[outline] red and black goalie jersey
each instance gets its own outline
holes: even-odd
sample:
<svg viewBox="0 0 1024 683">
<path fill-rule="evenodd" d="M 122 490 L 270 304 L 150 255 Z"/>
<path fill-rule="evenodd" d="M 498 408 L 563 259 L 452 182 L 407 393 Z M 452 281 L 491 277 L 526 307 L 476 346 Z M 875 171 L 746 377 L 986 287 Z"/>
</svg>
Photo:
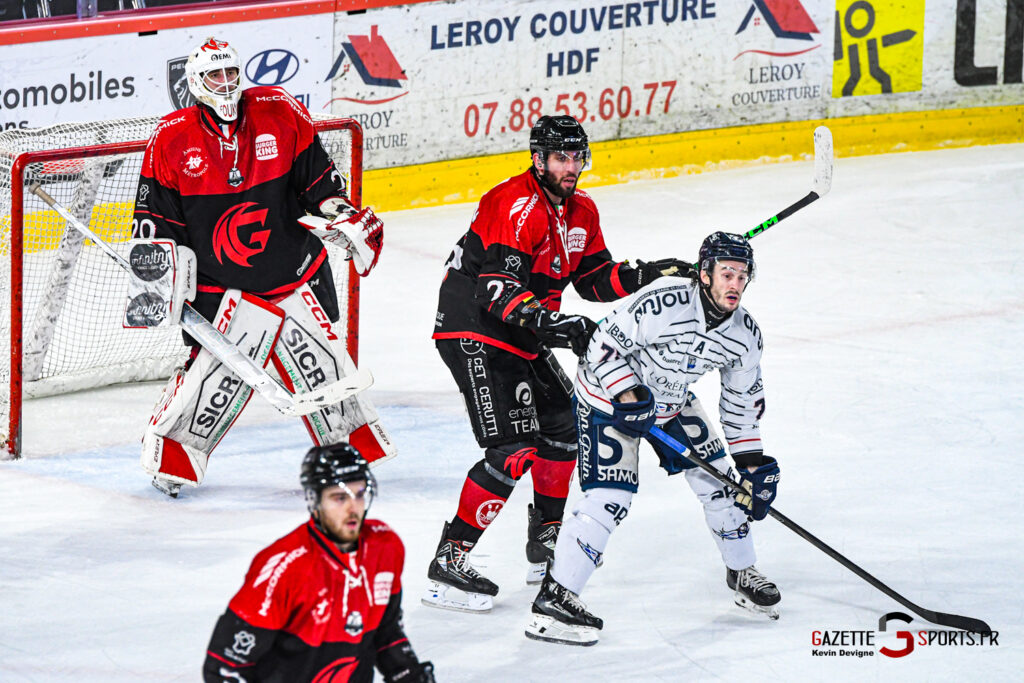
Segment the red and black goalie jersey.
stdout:
<svg viewBox="0 0 1024 683">
<path fill-rule="evenodd" d="M 255 294 L 270 295 L 288 292 L 311 277 L 327 256 L 321 241 L 296 221 L 300 217 L 316 210 L 323 199 L 344 194 L 344 181 L 317 137 L 312 121 L 304 106 L 280 88 L 253 87 L 242 92 L 239 118 L 222 128 L 207 108 L 197 105 L 173 112 L 161 119 L 146 148 L 135 205 L 132 236 L 144 238 L 169 238 L 196 251 L 199 292 L 219 292 L 231 287 Z"/>
<path fill-rule="evenodd" d="M 401 576 L 404 560 L 404 547 L 398 536 L 382 521 L 365 519 L 356 551 L 344 554 L 309 521 L 275 542 L 255 556 L 242 586 L 216 624 L 203 668 L 204 680 L 233 683 L 327 681 L 372 681 L 375 664 L 387 678 L 416 661 L 401 624 Z"/>
<path fill-rule="evenodd" d="M 552 205 L 531 169 L 498 185 L 483 196 L 468 232 L 459 240 L 447 262 L 447 270 L 440 292 L 433 339 L 471 338 L 532 360 L 537 354 L 537 341 L 532 331 L 503 321 L 512 307 L 530 292 L 549 310 L 559 311 L 563 291 L 571 281 L 580 296 L 594 302 L 620 299 L 639 288 L 637 272 L 626 264 L 613 261 L 604 241 L 596 205 L 588 195 L 578 190 L 558 206 Z"/>
</svg>

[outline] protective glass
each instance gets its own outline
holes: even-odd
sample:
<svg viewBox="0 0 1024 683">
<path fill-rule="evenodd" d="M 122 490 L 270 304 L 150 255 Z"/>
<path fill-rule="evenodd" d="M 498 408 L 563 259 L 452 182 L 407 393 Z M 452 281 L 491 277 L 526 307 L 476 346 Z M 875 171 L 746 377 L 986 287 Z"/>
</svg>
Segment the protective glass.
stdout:
<svg viewBox="0 0 1024 683">
<path fill-rule="evenodd" d="M 327 488 L 321 495 L 325 497 L 329 497 L 336 502 L 343 504 L 351 500 L 364 503 L 364 510 L 368 511 L 372 503 L 375 496 L 375 488 L 372 479 L 369 481 L 338 482 L 338 489 Z"/>
<path fill-rule="evenodd" d="M 753 268 L 753 264 L 747 263 L 745 268 L 737 268 L 733 266 L 722 263 L 722 258 L 715 260 L 721 268 L 719 272 L 727 272 L 734 275 L 739 284 L 745 286 L 754 278 Z"/>
<path fill-rule="evenodd" d="M 553 150 L 549 153 L 556 160 L 564 164 L 571 162 L 575 162 L 583 172 L 592 168 L 591 157 L 589 148 L 582 150 Z"/>
</svg>

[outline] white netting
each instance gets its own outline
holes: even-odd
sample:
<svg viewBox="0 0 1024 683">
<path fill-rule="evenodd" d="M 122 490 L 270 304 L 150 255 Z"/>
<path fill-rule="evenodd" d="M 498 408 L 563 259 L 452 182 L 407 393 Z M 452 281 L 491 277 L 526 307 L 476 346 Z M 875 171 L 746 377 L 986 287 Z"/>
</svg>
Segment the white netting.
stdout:
<svg viewBox="0 0 1024 683">
<path fill-rule="evenodd" d="M 106 254 L 65 225 L 64 220 L 27 189 L 34 182 L 41 182 L 48 193 L 126 257 L 136 189 L 145 143 L 159 119 L 149 117 L 88 123 L 64 124 L 33 130 L 11 130 L 0 133 L 0 438 L 7 441 L 10 413 L 20 407 L 11 405 L 12 297 L 12 260 L 19 257 L 12 249 L 12 183 L 24 184 L 21 262 L 23 271 L 20 300 L 22 307 L 22 373 L 25 397 L 55 394 L 123 382 L 167 377 L 185 353 L 179 330 L 126 330 L 121 327 L 127 276 Z M 316 116 L 321 139 L 347 180 L 357 182 L 361 170 L 352 166 L 352 133 L 336 119 Z M 131 150 L 94 156 L 91 151 L 76 151 L 74 158 L 30 163 L 21 179 L 12 179 L 12 167 L 21 153 L 132 142 Z M 348 267 L 333 250 L 331 256 L 343 319 L 347 309 Z"/>
</svg>

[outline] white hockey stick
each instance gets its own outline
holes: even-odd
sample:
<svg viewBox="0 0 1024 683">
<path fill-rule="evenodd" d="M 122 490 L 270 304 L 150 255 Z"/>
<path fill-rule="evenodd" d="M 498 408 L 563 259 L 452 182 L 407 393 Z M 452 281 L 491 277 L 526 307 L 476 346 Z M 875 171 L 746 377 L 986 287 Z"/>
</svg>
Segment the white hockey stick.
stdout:
<svg viewBox="0 0 1024 683">
<path fill-rule="evenodd" d="M 263 396 L 279 411 L 290 416 L 300 416 L 310 414 L 339 402 L 370 387 L 373 382 L 372 374 L 365 370 L 358 370 L 316 391 L 294 395 L 267 373 L 263 367 L 243 353 L 187 303 L 183 307 L 182 327 L 205 348 L 244 382 Z M 29 189 L 60 215 L 70 225 L 95 243 L 121 267 L 130 273 L 131 267 L 127 261 L 88 227 L 52 198 L 38 183 L 33 183 Z"/>
<path fill-rule="evenodd" d="M 818 126 L 814 132 L 814 176 L 812 190 L 804 197 L 745 233 L 743 237 L 750 239 L 828 193 L 831 187 L 833 167 L 833 141 L 831 132 L 826 126 Z"/>
</svg>

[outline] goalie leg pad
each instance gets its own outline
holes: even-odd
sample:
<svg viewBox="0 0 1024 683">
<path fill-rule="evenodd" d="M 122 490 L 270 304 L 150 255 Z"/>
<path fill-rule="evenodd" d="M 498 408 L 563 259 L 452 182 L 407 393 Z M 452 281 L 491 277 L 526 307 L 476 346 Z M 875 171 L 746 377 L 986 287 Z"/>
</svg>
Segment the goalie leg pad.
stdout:
<svg viewBox="0 0 1024 683">
<path fill-rule="evenodd" d="M 555 548 L 555 557 L 551 570 L 552 578 L 578 596 L 599 564 L 612 532 L 627 515 L 631 503 L 632 493 L 623 489 L 593 488 L 586 491 L 585 496 L 575 504 L 571 516 L 563 522 Z"/>
<path fill-rule="evenodd" d="M 155 409 L 143 439 L 142 465 L 145 471 L 167 481 L 198 487 L 205 474 L 209 455 L 238 417 L 251 396 L 252 390 L 205 349 L 201 349 L 187 369 L 179 368 L 170 379 Z M 231 290 L 224 294 L 214 325 L 248 355 L 265 366 L 271 357 L 284 315 L 279 308 L 250 295 Z"/>
<path fill-rule="evenodd" d="M 312 390 L 323 384 L 334 382 L 355 371 L 355 366 L 348 355 L 337 326 L 331 322 L 313 291 L 305 283 L 278 303 L 286 316 L 282 328 L 281 341 L 275 350 L 274 363 L 287 389 L 299 394 Z M 397 451 L 371 402 L 361 393 L 302 418 L 315 444 L 322 445 L 347 441 L 360 452 L 367 461 L 374 464 L 394 456 Z"/>
<path fill-rule="evenodd" d="M 727 567 L 736 570 L 744 569 L 754 564 L 757 559 L 746 515 L 733 505 L 733 495 L 709 474 L 698 468 L 686 470 L 686 480 L 704 507 L 705 519 Z M 725 459 L 718 459 L 709 463 L 721 472 L 728 473 L 730 469 Z"/>
</svg>

